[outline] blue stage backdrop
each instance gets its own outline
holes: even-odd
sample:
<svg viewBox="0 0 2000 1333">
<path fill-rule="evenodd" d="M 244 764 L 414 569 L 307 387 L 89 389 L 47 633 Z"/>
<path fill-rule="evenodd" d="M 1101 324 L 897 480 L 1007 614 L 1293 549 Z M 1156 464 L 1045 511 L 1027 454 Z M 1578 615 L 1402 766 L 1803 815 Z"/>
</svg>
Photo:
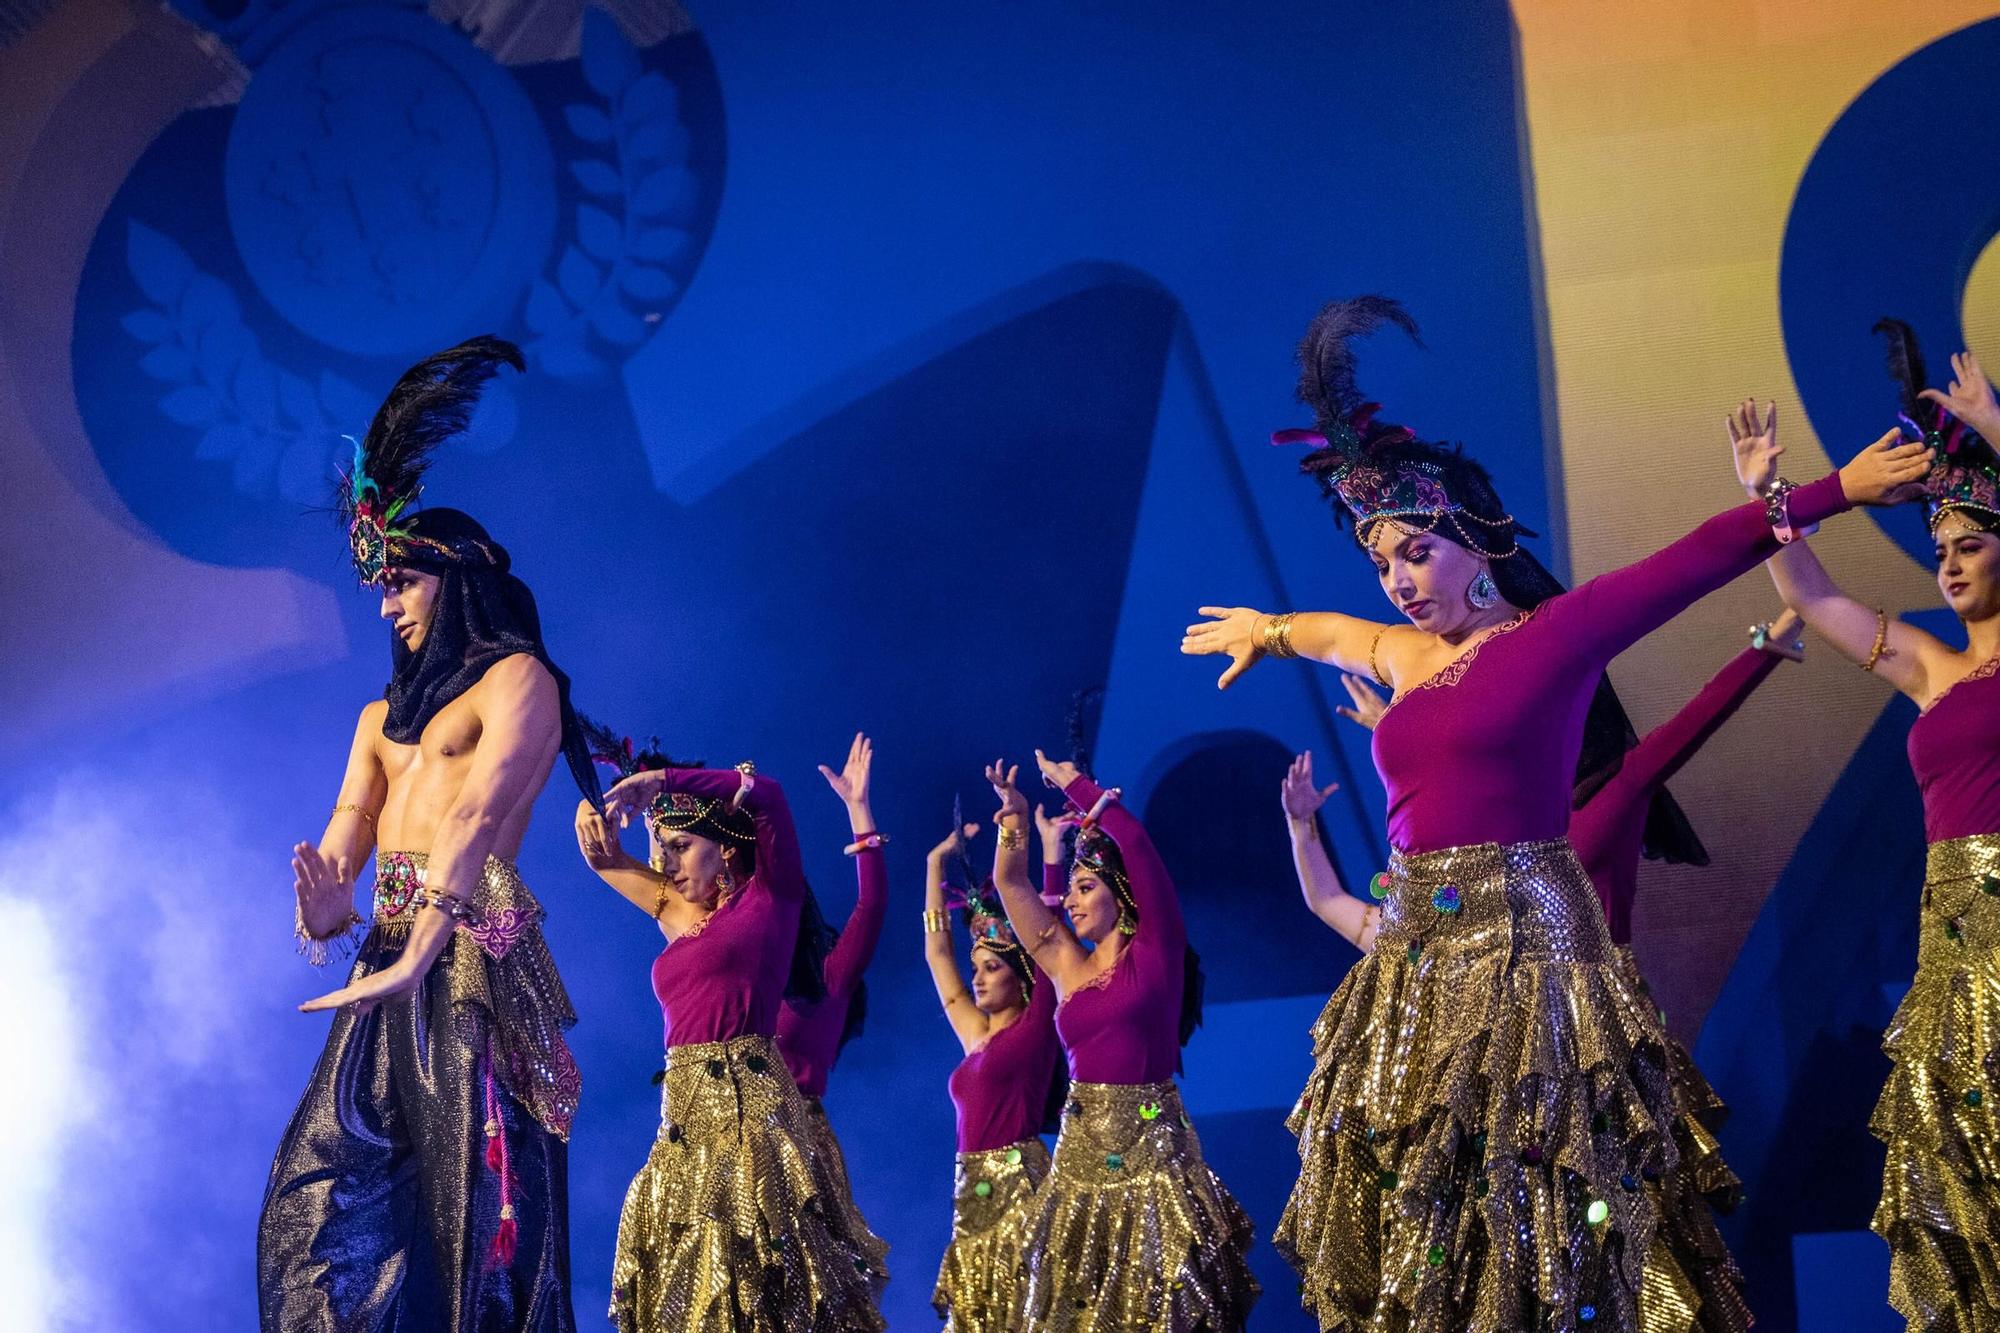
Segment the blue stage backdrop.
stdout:
<svg viewBox="0 0 2000 1333">
<path fill-rule="evenodd" d="M 1401 296 L 1424 323 L 1427 352 L 1382 338 L 1365 381 L 1428 434 L 1469 441 L 1560 570 L 1562 510 L 1544 455 L 1543 332 L 1512 14 L 1497 0 L 1306 6 L 1008 0 L 919 9 L 889 0 L 716 6 L 365 0 L 20 0 L 0 6 L 0 511 L 8 553 L 0 656 L 0 989 L 16 1086 L 0 1116 L 0 1293 L 30 1328 L 210 1331 L 254 1326 L 254 1225 L 270 1156 L 327 1028 L 292 1007 L 333 983 L 292 956 L 288 845 L 323 828 L 357 713 L 385 683 L 389 641 L 327 509 L 334 469 L 404 365 L 482 331 L 520 341 L 531 369 L 496 383 L 471 432 L 433 471 L 427 496 L 481 517 L 538 595 L 550 645 L 586 711 L 681 754 L 755 762 L 791 792 L 816 889 L 836 920 L 852 900 L 841 810 L 812 769 L 871 733 L 893 893 L 863 1036 L 847 1050 L 827 1097 L 867 1217 L 892 1244 L 891 1324 L 922 1329 L 948 1228 L 953 1130 L 945 1079 L 958 1057 L 919 957 L 922 851 L 947 830 L 954 796 L 983 818 L 982 760 L 1060 746 L 1071 693 L 1105 686 L 1095 765 L 1145 816 L 1178 880 L 1209 975 L 1209 1022 L 1187 1050 L 1186 1093 L 1211 1159 L 1268 1238 L 1297 1166 L 1282 1120 L 1308 1068 L 1307 1026 L 1356 955 L 1299 906 L 1275 795 L 1288 756 L 1309 746 L 1337 793 L 1324 824 L 1352 884 L 1382 863 L 1382 800 L 1360 731 L 1334 719 L 1334 675 L 1275 665 L 1218 696 L 1215 663 L 1177 656 L 1178 632 L 1203 602 L 1380 610 L 1372 574 L 1268 431 L 1300 423 L 1289 349 L 1322 299 L 1377 290 Z M 570 1157 L 577 1311 L 587 1327 L 605 1306 L 618 1204 L 656 1129 L 660 1018 L 647 981 L 658 933 L 582 866 L 569 827 L 577 795 L 557 774 L 521 858 L 576 1005 L 585 1094 Z M 1747 953 L 1761 970 L 1724 998 L 1740 1018 L 1766 1003 L 1833 863 L 1796 867 Z M 1872 1178 L 1835 1198 L 1802 1148 L 1771 1148 L 1764 1194 L 1812 1193 L 1825 1225 L 1771 1213 L 1774 1236 L 1863 1226 Z M 1854 1069 L 1889 999 L 1871 992 L 1754 1095 L 1764 1132 L 1787 1117 L 1782 1088 L 1800 1066 Z M 1305 1329 L 1292 1274 L 1261 1239 L 1259 1330 Z M 1749 1045 L 1717 1047 L 1716 1082 L 1759 1077 Z M 1789 1253 L 1752 1250 L 1758 1278 L 1789 1287 Z M 1885 852 L 1879 873 L 1905 886 L 1912 866 Z M 1842 811 L 1886 798 L 1854 787 Z"/>
</svg>

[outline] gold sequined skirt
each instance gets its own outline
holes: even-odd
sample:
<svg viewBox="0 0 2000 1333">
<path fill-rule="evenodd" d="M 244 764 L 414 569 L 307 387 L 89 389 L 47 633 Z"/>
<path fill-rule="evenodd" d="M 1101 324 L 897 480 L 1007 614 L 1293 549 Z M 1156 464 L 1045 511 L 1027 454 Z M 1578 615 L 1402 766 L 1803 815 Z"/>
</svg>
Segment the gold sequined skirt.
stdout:
<svg viewBox="0 0 2000 1333">
<path fill-rule="evenodd" d="M 1299 1139 L 1301 1172 L 1273 1241 L 1301 1275 L 1301 1300 L 1325 1329 L 1438 1332 L 1463 1329 L 1660 1330 L 1692 1327 L 1692 1314 L 1646 1280 L 1660 1214 L 1656 1184 L 1678 1163 L 1667 1041 L 1656 1011 L 1619 966 L 1597 897 L 1566 839 L 1509 845 L 1487 844 L 1392 858 L 1375 951 L 1352 968 L 1314 1026 L 1315 1070 L 1287 1123 Z"/>
<path fill-rule="evenodd" d="M 1660 1221 L 1648 1259 L 1642 1299 L 1643 1326 L 1649 1330 L 1698 1330 L 1702 1333 L 1742 1333 L 1755 1322 L 1742 1290 L 1743 1278 L 1718 1228 L 1716 1214 L 1732 1211 L 1744 1196 L 1741 1182 L 1724 1159 L 1715 1133 L 1727 1115 L 1727 1108 L 1682 1044 L 1668 1033 L 1665 1043 L 1675 1110 L 1673 1134 L 1678 1159 L 1659 1181 L 1646 1186 L 1656 1197 Z M 1651 996 L 1629 946 L 1616 946 L 1616 961 L 1626 985 L 1642 996 Z"/>
<path fill-rule="evenodd" d="M 955 1167 L 952 1236 L 942 1261 L 931 1301 L 949 1333 L 1006 1333 L 1015 1328 L 1027 1273 L 1027 1237 L 1036 1191 L 1050 1169 L 1050 1156 L 1040 1138 L 1029 1138 L 1005 1148 L 958 1154 Z"/>
<path fill-rule="evenodd" d="M 1205 1162 L 1198 1139 L 1172 1083 L 1125 1085 L 1073 1083 L 1064 1111 L 1052 1168 L 1038 1190 L 1027 1236 L 1029 1271 L 1018 1327 L 1042 1333 L 1122 1333 L 1129 1330 L 1229 1332 L 1242 1329 L 1260 1290 L 1246 1262 L 1253 1235 L 1250 1220 Z"/>
<path fill-rule="evenodd" d="M 1956 1333 L 2000 1329 L 2000 1139 L 1993 1120 L 2000 1103 L 2000 833 L 1938 842 L 1928 848 L 1916 977 L 1882 1040 L 1894 1068 L 1871 1118 L 1872 1132 L 1888 1146 L 1882 1194 L 1871 1225 L 1891 1247 L 1890 1301 L 1912 1329 Z"/>
<path fill-rule="evenodd" d="M 852 1201 L 843 1197 L 826 1157 L 814 1153 L 810 1113 L 769 1037 L 747 1036 L 720 1042 L 676 1046 L 667 1052 L 661 1129 L 645 1165 L 628 1189 L 618 1228 L 609 1316 L 621 1333 L 788 1333 L 798 1330 L 879 1330 L 884 1328 L 869 1277 L 869 1241 L 851 1230 Z"/>
<path fill-rule="evenodd" d="M 890 1245 L 872 1232 L 854 1200 L 843 1151 L 828 1119 L 821 1099 L 802 1095 L 808 1112 L 807 1127 L 811 1136 L 807 1146 L 812 1155 L 826 1163 L 833 1179 L 834 1197 L 845 1201 L 848 1210 L 847 1231 L 861 1243 L 867 1264 L 869 1277 L 878 1298 L 886 1286 L 889 1276 L 886 1260 Z"/>
</svg>

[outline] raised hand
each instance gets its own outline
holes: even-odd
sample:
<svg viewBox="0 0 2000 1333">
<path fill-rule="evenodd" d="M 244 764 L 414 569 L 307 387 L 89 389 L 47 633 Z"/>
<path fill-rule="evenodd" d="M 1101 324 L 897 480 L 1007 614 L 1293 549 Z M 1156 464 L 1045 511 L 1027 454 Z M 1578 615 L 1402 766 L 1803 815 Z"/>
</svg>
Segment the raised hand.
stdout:
<svg viewBox="0 0 2000 1333">
<path fill-rule="evenodd" d="M 619 868 L 627 864 L 629 859 L 624 851 L 614 828 L 586 801 L 580 801 L 575 815 L 575 827 L 579 848 L 587 864 L 594 870 L 601 871 Z"/>
<path fill-rule="evenodd" d="M 984 774 L 1000 803 L 1000 808 L 996 813 L 996 821 L 1007 816 L 1026 816 L 1028 805 L 1016 785 L 1019 765 L 1007 766 L 1004 759 L 997 759 L 985 767 Z"/>
<path fill-rule="evenodd" d="M 869 783 L 872 764 L 872 742 L 865 734 L 857 733 L 850 745 L 850 750 L 842 770 L 838 774 L 825 765 L 819 765 L 818 770 L 835 793 L 850 807 L 867 806 L 869 799 Z"/>
<path fill-rule="evenodd" d="M 1263 655 L 1256 641 L 1255 630 L 1265 614 L 1252 608 L 1202 606 L 1197 613 L 1211 619 L 1187 626 L 1180 650 L 1185 655 L 1226 654 L 1232 660 L 1217 681 L 1218 689 L 1226 689 Z"/>
<path fill-rule="evenodd" d="M 1387 710 L 1388 702 L 1377 690 L 1359 677 L 1349 673 L 1342 673 L 1340 678 L 1353 702 L 1353 706 L 1336 706 L 1337 713 L 1372 731 Z"/>
<path fill-rule="evenodd" d="M 1725 419 L 1731 442 L 1737 476 L 1747 494 L 1755 498 L 1778 477 L 1778 459 L 1784 451 L 1777 438 L 1777 407 L 1774 400 L 1769 403 L 1765 413 L 1760 414 L 1754 399 L 1746 399 Z"/>
<path fill-rule="evenodd" d="M 330 862 L 322 856 L 313 844 L 302 842 L 294 845 L 291 861 L 300 918 L 308 933 L 316 939 L 325 939 L 341 931 L 349 922 L 352 914 L 355 876 L 346 857 Z"/>
<path fill-rule="evenodd" d="M 1080 771 L 1074 763 L 1066 761 L 1059 762 L 1050 760 L 1041 750 L 1035 749 L 1034 754 L 1045 784 L 1059 790 L 1064 789 L 1079 776 Z"/>
<path fill-rule="evenodd" d="M 1077 817 L 1066 812 L 1060 812 L 1054 816 L 1049 816 L 1042 805 L 1037 805 L 1033 812 L 1038 835 L 1044 849 L 1059 846 L 1066 830 L 1080 822 Z"/>
<path fill-rule="evenodd" d="M 621 780 L 605 793 L 604 804 L 606 818 L 615 822 L 620 827 L 628 827 L 634 817 L 642 817 L 663 789 L 666 771 L 657 769 L 639 772 Z"/>
<path fill-rule="evenodd" d="M 1311 753 L 1308 751 L 1297 756 L 1289 767 L 1281 785 L 1281 805 L 1289 820 L 1302 821 L 1310 818 L 1339 787 L 1338 783 L 1331 783 L 1323 789 L 1316 786 L 1313 775 Z"/>
<path fill-rule="evenodd" d="M 1843 493 L 1853 504 L 1887 506 L 1918 498 L 1923 494 L 1923 482 L 1930 469 L 1931 455 L 1927 444 L 1902 442 L 1900 427 L 1889 431 L 1865 448 L 1839 471 Z"/>
<path fill-rule="evenodd" d="M 1804 661 L 1803 620 L 1796 611 L 1786 607 L 1767 624 L 1762 642 L 1756 645 L 1764 651 L 1788 660 L 1799 662 Z"/>
<path fill-rule="evenodd" d="M 932 863 L 941 864 L 949 858 L 956 844 L 961 837 L 968 843 L 978 834 L 980 826 L 974 823 L 967 822 L 956 834 L 948 835 L 927 853 L 927 860 Z"/>
<path fill-rule="evenodd" d="M 2000 434 L 2000 403 L 1976 356 L 1968 351 L 1952 355 L 1951 360 L 1954 377 L 1945 391 L 1930 389 L 1922 390 L 1919 396 L 1935 403 L 1985 436 Z"/>
</svg>

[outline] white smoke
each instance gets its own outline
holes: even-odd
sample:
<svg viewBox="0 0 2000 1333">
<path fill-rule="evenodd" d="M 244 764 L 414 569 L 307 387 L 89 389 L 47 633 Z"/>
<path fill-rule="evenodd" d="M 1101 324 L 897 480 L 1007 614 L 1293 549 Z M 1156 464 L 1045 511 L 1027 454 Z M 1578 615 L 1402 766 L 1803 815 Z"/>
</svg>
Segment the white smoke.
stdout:
<svg viewBox="0 0 2000 1333">
<path fill-rule="evenodd" d="M 135 784 L 128 764 L 117 776 L 75 770 L 0 821 L 0 1072 L 9 1086 L 0 1100 L 0 1328 L 48 1330 L 250 1325 L 255 1291 L 250 1265 L 256 1213 L 269 1156 L 326 1025 L 289 1012 L 289 1005 L 334 983 L 301 967 L 291 953 L 289 875 L 282 836 L 247 836 L 240 824 L 243 802 L 163 771 L 158 782 Z"/>
</svg>

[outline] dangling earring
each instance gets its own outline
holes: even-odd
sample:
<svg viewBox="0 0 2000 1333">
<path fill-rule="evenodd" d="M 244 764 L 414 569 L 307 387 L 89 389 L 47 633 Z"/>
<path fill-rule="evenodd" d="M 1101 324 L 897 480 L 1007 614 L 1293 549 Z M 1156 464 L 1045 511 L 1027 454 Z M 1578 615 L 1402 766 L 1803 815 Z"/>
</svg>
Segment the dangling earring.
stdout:
<svg viewBox="0 0 2000 1333">
<path fill-rule="evenodd" d="M 1467 591 L 1467 598 L 1471 607 L 1476 610 L 1487 610 L 1496 605 L 1500 599 L 1499 591 L 1489 572 L 1482 569 L 1471 582 Z"/>
<path fill-rule="evenodd" d="M 1137 924 L 1136 920 L 1130 909 L 1122 908 L 1116 929 L 1122 934 L 1129 937 L 1136 934 Z"/>
<path fill-rule="evenodd" d="M 715 881 L 718 894 L 718 898 L 725 897 L 735 888 L 735 882 L 726 869 L 719 872 Z"/>
</svg>

